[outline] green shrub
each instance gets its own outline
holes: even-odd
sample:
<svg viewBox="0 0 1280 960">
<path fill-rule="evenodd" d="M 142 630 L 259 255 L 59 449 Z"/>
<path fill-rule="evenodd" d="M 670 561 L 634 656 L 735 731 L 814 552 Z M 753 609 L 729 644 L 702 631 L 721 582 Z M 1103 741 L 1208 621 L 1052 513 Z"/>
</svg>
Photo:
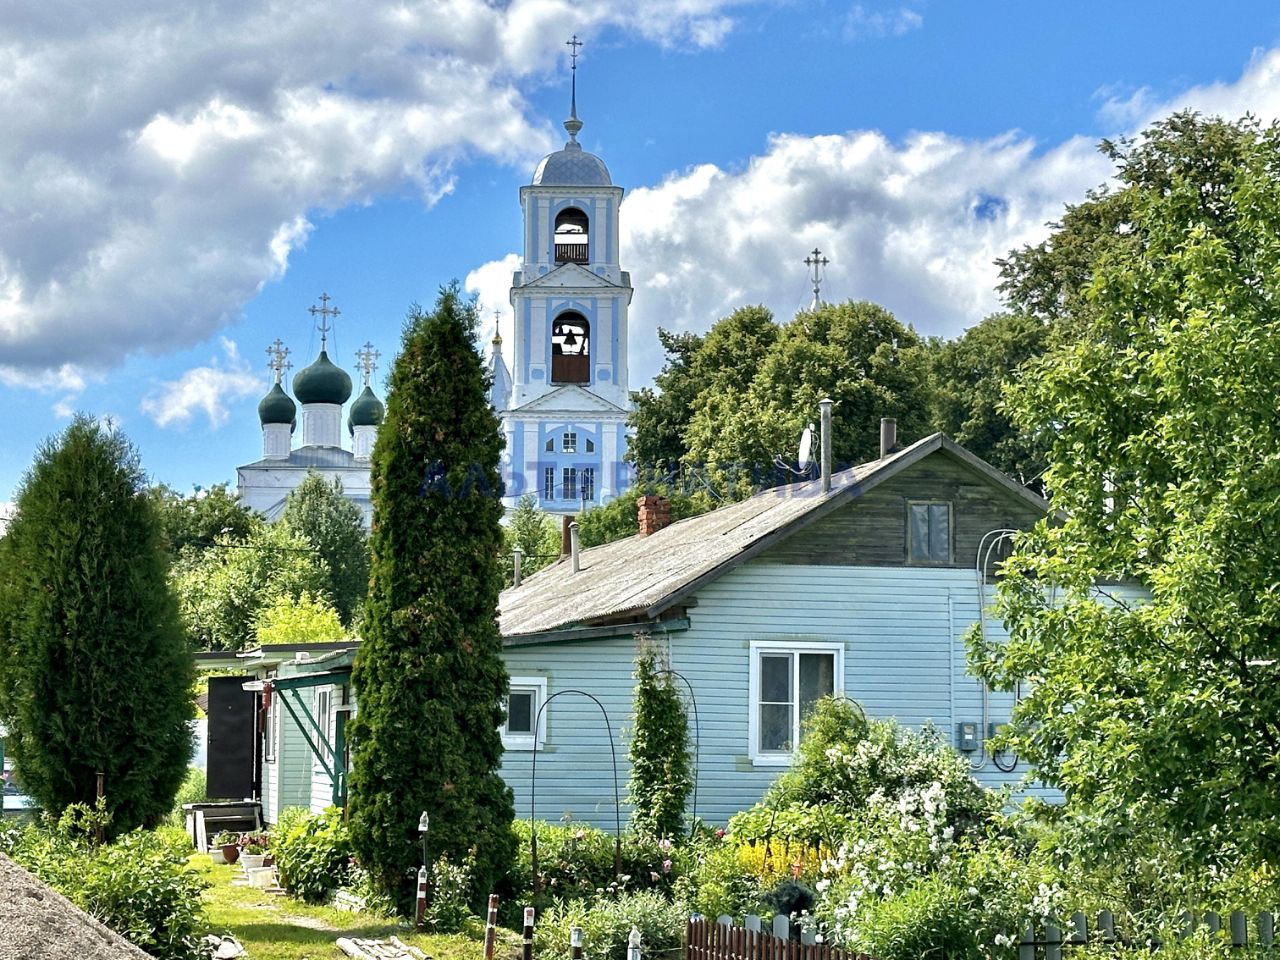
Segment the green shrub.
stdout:
<svg viewBox="0 0 1280 960">
<path fill-rule="evenodd" d="M 185 812 L 183 808 L 183 804 L 199 803 L 206 800 L 206 776 L 204 771 L 195 767 L 189 767 L 185 778 L 175 797 L 173 808 L 167 819 L 167 825 L 185 830 L 186 826 Z"/>
<path fill-rule="evenodd" d="M 188 865 L 190 842 L 184 833 L 167 827 L 154 831 L 137 830 L 122 835 L 113 843 L 95 846 L 92 840 L 95 830 L 107 817 L 82 805 L 73 805 L 57 820 L 47 817 L 39 823 L 0 833 L 0 850 L 124 937 L 160 960 L 193 960 L 198 956 L 197 935 L 203 925 L 201 893 L 205 885 Z"/>
<path fill-rule="evenodd" d="M 644 891 L 593 900 L 558 901 L 543 913 L 535 930 L 535 953 L 546 960 L 571 960 L 570 929 L 575 926 L 582 927 L 584 960 L 626 960 L 627 937 L 633 925 L 639 930 L 642 938 L 642 955 L 654 957 L 679 951 L 689 915 L 687 904 L 669 900 L 656 891 Z"/>
<path fill-rule="evenodd" d="M 630 827 L 638 833 L 652 837 L 675 839 L 686 834 L 685 807 L 693 785 L 693 772 L 688 733 L 688 715 L 670 673 L 662 673 L 667 663 L 653 642 L 642 640 L 633 675 L 636 682 L 633 697 L 634 726 L 629 745 L 631 773 L 628 785 L 628 798 L 633 807 Z"/>
<path fill-rule="evenodd" d="M 349 878 L 352 851 L 348 832 L 339 807 L 329 807 L 323 813 L 313 816 L 291 814 L 287 820 L 282 816 L 283 829 L 277 824 L 276 837 L 272 845 L 281 884 L 293 894 L 310 903 L 322 902 L 334 890 L 346 884 Z"/>
<path fill-rule="evenodd" d="M 475 863 L 474 855 L 470 854 L 459 864 L 451 863 L 444 854 L 431 866 L 428 891 L 428 901 L 424 917 L 424 926 L 436 933 L 453 933 L 461 931 L 472 916 L 469 904 L 472 879 Z"/>
<path fill-rule="evenodd" d="M 691 872 L 678 884 L 677 891 L 689 902 L 691 910 L 712 918 L 725 914 L 737 918 L 760 909 L 761 899 L 765 892 L 761 878 L 743 869 L 739 854 L 740 846 L 729 839 L 704 842 L 696 847 Z"/>
<path fill-rule="evenodd" d="M 583 824 L 552 824 L 540 821 L 537 825 L 539 871 L 544 904 L 552 899 L 574 899 L 627 890 L 655 889 L 669 894 L 677 880 L 687 873 L 693 862 L 687 846 L 630 833 L 623 834 L 620 877 L 615 878 L 614 867 L 615 838 L 605 831 Z M 512 825 L 518 841 L 518 858 L 508 878 L 517 898 L 532 903 L 533 881 L 530 845 L 531 826 L 528 820 L 521 820 Z"/>
</svg>

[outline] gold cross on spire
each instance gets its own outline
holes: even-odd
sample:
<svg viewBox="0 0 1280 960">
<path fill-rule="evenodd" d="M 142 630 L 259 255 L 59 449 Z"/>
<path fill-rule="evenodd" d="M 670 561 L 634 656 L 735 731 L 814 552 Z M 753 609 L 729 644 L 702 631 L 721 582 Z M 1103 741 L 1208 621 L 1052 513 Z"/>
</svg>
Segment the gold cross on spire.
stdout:
<svg viewBox="0 0 1280 960">
<path fill-rule="evenodd" d="M 287 370 L 292 368 L 293 364 L 287 361 L 290 351 L 278 337 L 266 350 L 269 360 L 269 368 L 273 371 L 277 385 L 282 381 L 283 373 Z"/>
<path fill-rule="evenodd" d="M 373 373 L 376 369 L 380 353 L 374 349 L 372 342 L 368 342 L 356 353 L 357 365 L 362 374 L 364 387 L 368 387 Z"/>
<path fill-rule="evenodd" d="M 336 307 L 330 308 L 328 305 L 331 299 L 327 293 L 323 293 L 319 298 L 322 304 L 319 308 L 314 305 L 308 308 L 313 317 L 319 317 L 317 328 L 322 335 L 321 350 L 325 350 L 327 343 L 327 334 L 332 327 L 329 322 L 330 318 L 336 318 L 342 312 Z"/>
<path fill-rule="evenodd" d="M 500 348 L 502 343 L 499 327 L 501 314 L 500 310 L 495 308 L 493 315 L 495 327 L 495 331 L 492 344 L 495 348 Z"/>
</svg>

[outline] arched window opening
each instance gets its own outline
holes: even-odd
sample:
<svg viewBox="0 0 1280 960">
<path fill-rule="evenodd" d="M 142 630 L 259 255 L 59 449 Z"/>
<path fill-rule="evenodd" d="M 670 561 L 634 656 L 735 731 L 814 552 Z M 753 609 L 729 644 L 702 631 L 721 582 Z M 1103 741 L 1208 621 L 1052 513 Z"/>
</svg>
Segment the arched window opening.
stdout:
<svg viewBox="0 0 1280 960">
<path fill-rule="evenodd" d="M 555 318 L 552 328 L 552 383 L 590 383 L 590 326 L 586 318 L 577 312 L 566 312 Z"/>
<path fill-rule="evenodd" d="M 569 207 L 559 212 L 555 221 L 555 231 L 554 250 L 556 263 L 570 263 L 587 264 L 589 260 L 589 221 L 586 213 L 577 208 Z"/>
</svg>

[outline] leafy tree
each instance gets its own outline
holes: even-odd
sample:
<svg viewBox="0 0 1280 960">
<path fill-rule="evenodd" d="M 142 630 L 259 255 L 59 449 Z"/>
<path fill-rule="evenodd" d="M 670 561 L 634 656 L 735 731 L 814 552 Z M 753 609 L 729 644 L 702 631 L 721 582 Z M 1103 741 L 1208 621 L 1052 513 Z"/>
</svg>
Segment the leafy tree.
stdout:
<svg viewBox="0 0 1280 960">
<path fill-rule="evenodd" d="M 234 542 L 243 542 L 262 522 L 261 517 L 241 502 L 238 496 L 224 483 L 185 496 L 163 484 L 152 487 L 150 492 L 158 511 L 163 533 L 171 558 L 175 560 L 188 548 L 198 550 L 211 547 L 219 537 Z"/>
<path fill-rule="evenodd" d="M 414 308 L 405 327 L 401 352 L 391 372 L 386 418 L 379 432 L 372 463 L 374 513 L 371 576 L 363 643 L 352 674 L 361 709 L 351 725 L 353 756 L 349 810 L 353 845 L 376 886 L 407 906 L 421 855 L 417 826 L 421 812 L 429 810 L 428 861 L 435 863 L 442 854 L 457 866 L 475 849 L 472 895 L 476 904 L 509 869 L 514 857 L 513 797 L 498 772 L 502 749 L 499 732 L 508 685 L 496 613 L 501 584 L 502 510 L 498 463 L 502 440 L 486 395 L 486 379 L 476 343 L 475 305 L 463 301 L 456 283 L 444 289 L 430 314 Z"/>
<path fill-rule="evenodd" d="M 817 417 L 818 401 L 827 395 L 836 401 L 832 443 L 834 461 L 851 464 L 878 457 L 879 423 L 882 416 L 897 416 L 901 436 L 916 440 L 929 430 L 927 353 L 918 335 L 879 306 L 865 302 L 848 302 L 800 312 L 792 323 L 781 330 L 748 382 L 744 371 L 729 380 L 715 397 L 702 397 L 689 429 L 689 459 L 720 465 L 750 465 L 753 484 L 778 482 L 768 474 L 774 457 L 793 450 L 805 425 Z"/>
<path fill-rule="evenodd" d="M 509 524 L 505 529 L 506 543 L 504 550 L 504 562 L 508 562 L 513 549 L 518 547 L 523 551 L 522 568 L 522 577 L 530 576 L 551 563 L 559 556 L 561 549 L 561 533 L 559 524 L 545 512 L 538 509 L 536 498 L 531 494 L 525 494 L 518 500 Z"/>
<path fill-rule="evenodd" d="M 0 717 L 10 732 L 6 741 L 27 791 L 51 812 L 95 800 L 98 773 L 104 774 L 105 797 L 113 834 L 156 823 L 166 814 L 184 778 L 192 747 L 190 730 L 192 663 L 166 576 L 166 559 L 160 521 L 135 452 L 122 433 L 79 415 L 62 435 L 43 444 L 17 495 L 17 513 L 0 548 L 0 643 L 4 651 L 0 688 Z"/>
<path fill-rule="evenodd" d="M 1023 365 L 1047 350 L 1049 326 L 1040 319 L 1022 314 L 996 314 L 983 320 L 956 339 L 934 344 L 930 350 L 932 415 L 935 426 L 996 467 L 1027 484 L 1034 482 L 1046 466 L 1044 442 L 1022 434 L 1011 424 L 1003 406 L 1003 390 L 1016 380 Z"/>
<path fill-rule="evenodd" d="M 663 368 L 654 378 L 654 387 L 644 387 L 630 395 L 635 409 L 628 421 L 634 433 L 628 448 L 628 459 L 636 463 L 652 465 L 678 463 L 687 452 L 684 436 L 700 386 L 691 369 L 694 358 L 702 347 L 704 337 L 690 332 L 678 333 L 659 328 L 658 337 L 667 356 Z"/>
<path fill-rule="evenodd" d="M 337 613 L 327 601 L 304 593 L 296 598 L 285 595 L 278 596 L 258 612 L 255 619 L 256 642 L 260 645 L 319 643 L 342 640 L 346 634 Z"/>
<path fill-rule="evenodd" d="M 671 504 L 671 523 L 707 512 L 721 502 L 718 496 L 712 496 L 706 486 L 694 486 L 694 493 L 686 492 L 691 483 L 676 484 L 669 476 L 652 475 L 642 470 L 638 482 L 608 503 L 588 510 L 578 517 L 580 544 L 585 548 L 599 545 L 635 535 L 639 531 L 637 499 L 646 494 L 657 494 L 666 498 Z M 686 472 L 685 481 L 690 478 Z"/>
<path fill-rule="evenodd" d="M 689 751 L 688 718 L 671 674 L 665 671 L 665 661 L 653 647 L 642 640 L 633 676 L 636 682 L 633 707 L 634 725 L 629 748 L 631 770 L 628 792 L 633 809 L 631 825 L 642 834 L 660 838 L 675 838 L 683 832 L 685 808 L 693 785 L 692 763 Z"/>
<path fill-rule="evenodd" d="M 300 539 L 311 547 L 326 566 L 328 573 L 326 592 L 344 625 L 350 626 L 354 615 L 363 603 L 367 591 L 369 567 L 368 542 L 361 508 L 343 495 L 341 481 L 335 478 L 331 483 L 312 471 L 289 495 L 281 522 Z"/>
<path fill-rule="evenodd" d="M 258 525 L 242 544 L 224 536 L 216 538 L 213 546 L 196 555 L 186 554 L 173 573 L 173 581 L 186 634 L 197 648 L 212 650 L 243 650 L 256 640 L 255 624 L 260 613 L 281 597 L 296 599 L 306 594 L 327 599 L 330 582 L 328 567 L 313 548 L 282 523 Z"/>
<path fill-rule="evenodd" d="M 1160 836 L 1204 863 L 1236 852 L 1273 865 L 1280 854 L 1280 823 L 1274 815 L 1280 791 L 1279 597 L 1275 575 L 1280 566 L 1280 421 L 1275 412 L 1280 373 L 1280 317 L 1275 306 L 1280 265 L 1280 128 L 1179 114 L 1150 128 L 1134 143 L 1110 147 L 1127 213 L 1119 243 L 1099 243 L 1096 260 L 1084 262 L 1087 294 L 1058 297 L 1066 321 L 1083 334 L 1030 365 L 1010 399 L 1016 425 L 1048 445 L 1050 466 L 1045 479 L 1062 516 L 1022 539 L 997 593 L 997 613 L 1008 623 L 1009 641 L 972 651 L 986 678 L 1007 685 L 1033 677 L 1014 713 L 1013 746 L 1066 795 L 1066 814 L 1117 847 L 1127 835 Z M 1095 586 L 1118 582 L 1144 586 L 1150 599 L 1134 603 L 1132 587 Z"/>
</svg>

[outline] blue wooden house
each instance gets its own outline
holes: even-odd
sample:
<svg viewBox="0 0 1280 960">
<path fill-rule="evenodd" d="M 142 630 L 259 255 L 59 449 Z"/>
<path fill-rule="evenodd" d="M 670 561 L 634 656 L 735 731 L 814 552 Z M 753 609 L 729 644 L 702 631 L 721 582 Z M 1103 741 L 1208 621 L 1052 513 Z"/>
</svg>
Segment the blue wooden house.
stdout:
<svg viewBox="0 0 1280 960">
<path fill-rule="evenodd" d="M 890 441 L 880 458 L 821 479 L 771 490 L 704 515 L 663 526 L 661 516 L 641 517 L 647 534 L 580 551 L 502 593 L 500 616 L 511 686 L 502 773 L 514 790 L 519 815 L 556 820 L 564 816 L 612 828 L 618 793 L 625 799 L 633 665 L 640 637 L 660 644 L 697 704 L 697 816 L 716 824 L 754 803 L 789 761 L 807 710 L 822 695 L 854 698 L 872 716 L 893 716 L 906 725 L 934 724 L 971 759 L 977 779 L 991 787 L 1020 780 L 1026 771 L 1012 755 L 990 754 L 987 736 L 1009 716 L 1014 694 L 990 692 L 966 670 L 964 635 L 973 625 L 997 634 L 1002 628 L 984 613 L 997 561 L 1006 554 L 1010 533 L 1030 527 L 1048 511 L 1046 502 L 940 433 L 896 451 Z M 350 655 L 277 662 L 264 672 L 276 681 L 263 737 L 274 746 L 261 779 L 268 821 L 286 804 L 309 801 L 317 809 L 341 795 L 344 761 L 339 725 L 354 705 L 349 683 Z M 302 772 L 280 767 L 305 762 Z M 537 745 L 537 784 L 531 783 Z M 309 706 L 315 725 L 298 708 Z"/>
</svg>

